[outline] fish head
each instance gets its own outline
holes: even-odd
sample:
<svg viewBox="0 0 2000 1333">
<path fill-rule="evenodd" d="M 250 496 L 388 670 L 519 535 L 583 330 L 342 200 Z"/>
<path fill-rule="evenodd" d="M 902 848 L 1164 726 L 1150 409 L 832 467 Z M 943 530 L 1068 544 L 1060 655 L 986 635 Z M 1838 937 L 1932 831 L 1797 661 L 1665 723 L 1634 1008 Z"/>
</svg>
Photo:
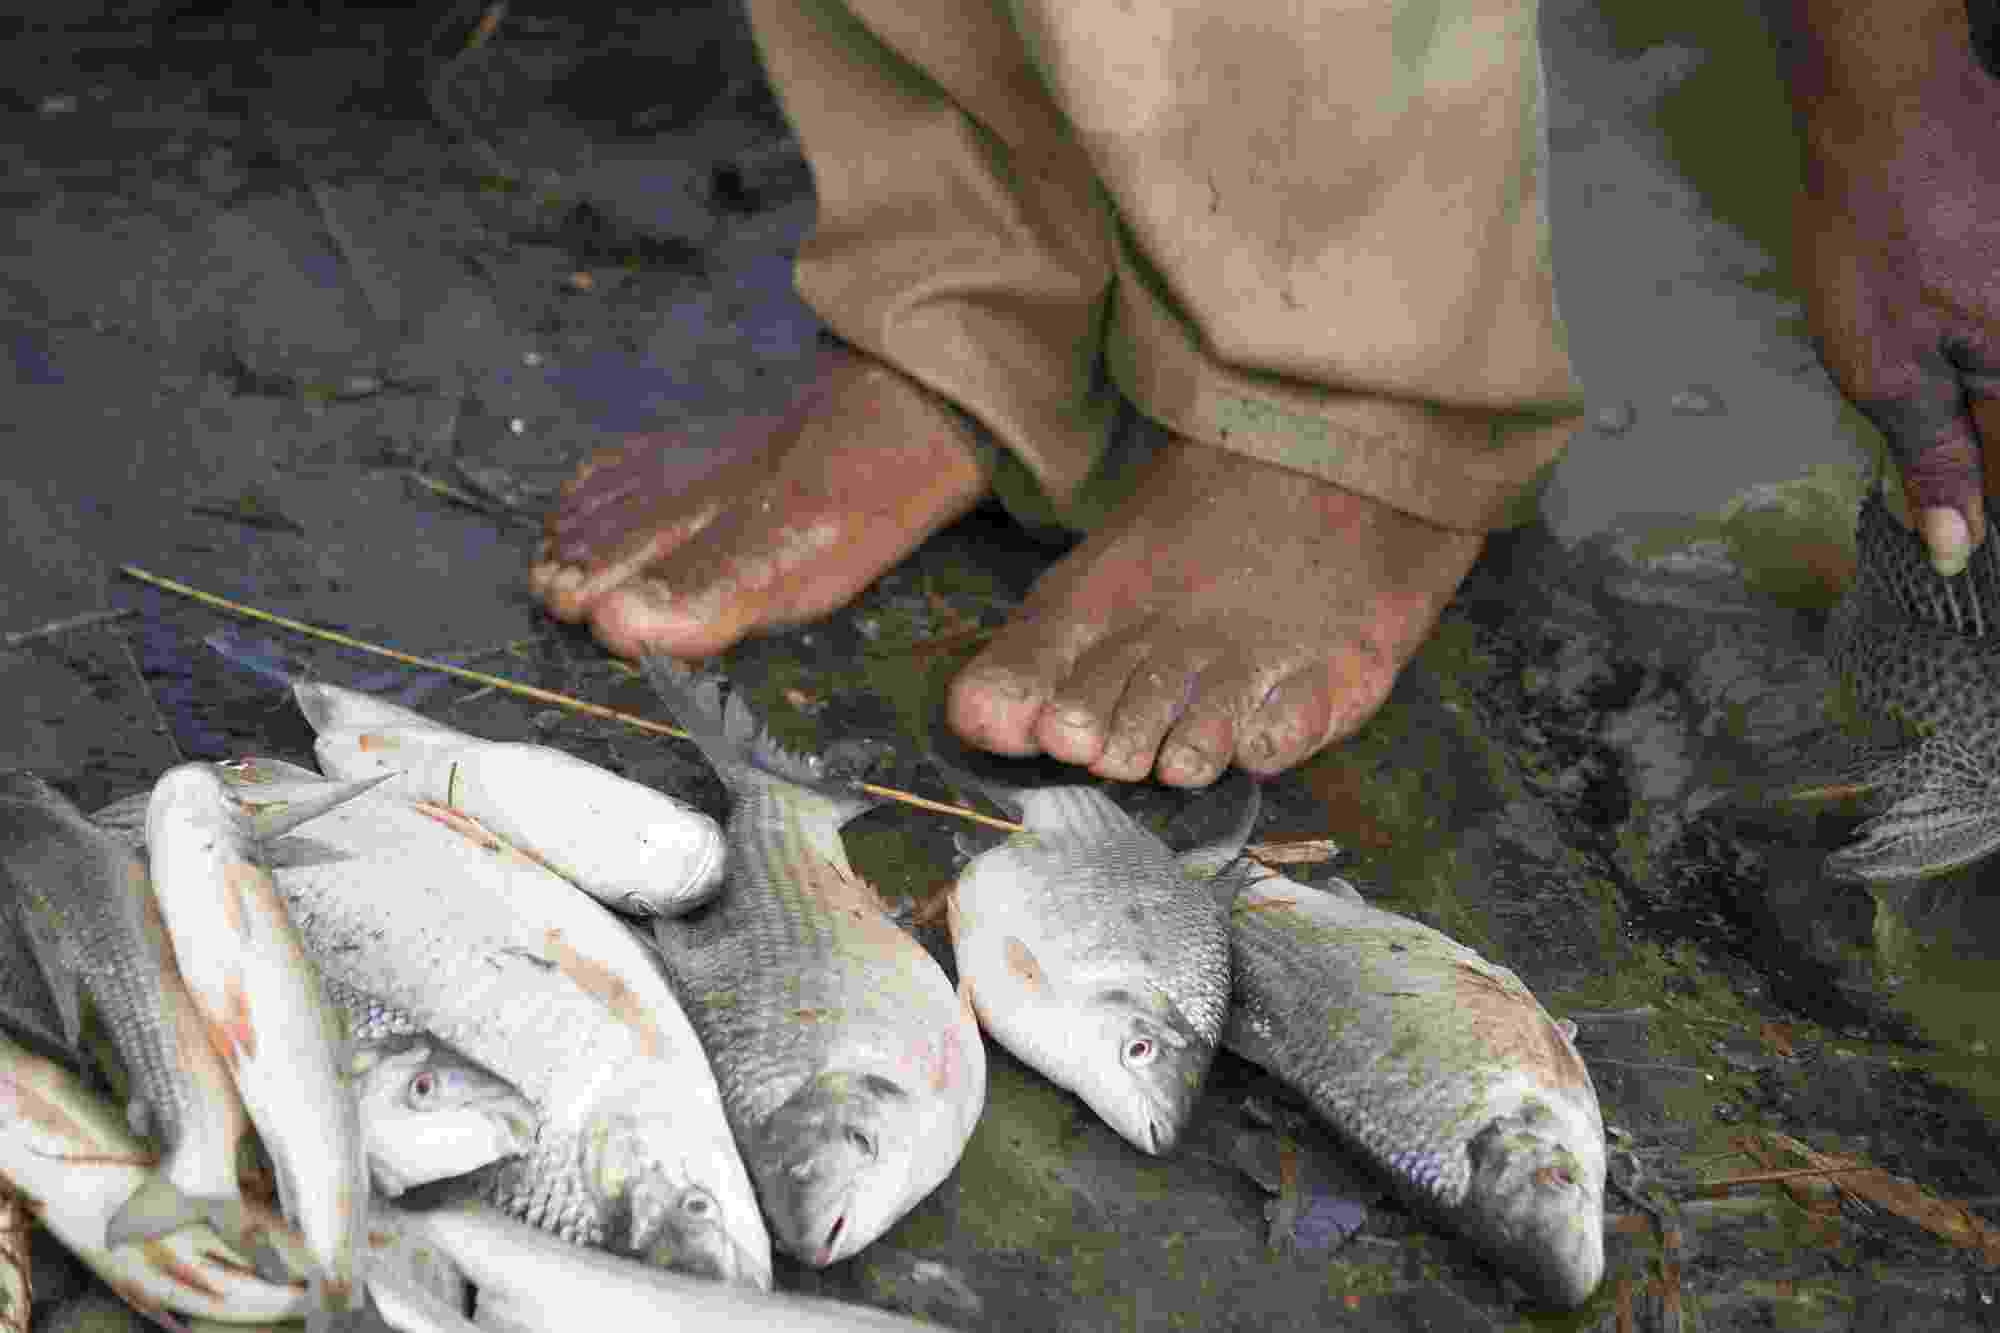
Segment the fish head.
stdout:
<svg viewBox="0 0 2000 1333">
<path fill-rule="evenodd" d="M 748 1163 L 779 1245 L 806 1263 L 819 1268 L 852 1255 L 880 1235 L 929 1187 L 917 1178 L 922 1158 L 918 1148 L 927 1134 L 937 1131 L 930 1105 L 897 1082 L 877 1074 L 828 1071 L 809 1081 L 763 1122 Z"/>
<path fill-rule="evenodd" d="M 606 1247 L 653 1266 L 709 1279 L 752 1286 L 764 1286 L 769 1278 L 756 1259 L 729 1232 L 722 1203 L 703 1186 L 674 1178 L 673 1174 L 657 1166 L 649 1168 L 632 1181 L 622 1197 L 625 1213 L 606 1239 Z"/>
<path fill-rule="evenodd" d="M 1589 1299 L 1604 1273 L 1603 1202 L 1605 1167 L 1602 1130 L 1594 1118 L 1568 1103 L 1530 1094 L 1512 1111 L 1489 1122 L 1466 1146 L 1472 1173 L 1462 1206 L 1461 1223 L 1473 1238 L 1540 1298 L 1571 1309 Z"/>
<path fill-rule="evenodd" d="M 606 1113 L 592 1119 L 582 1142 L 584 1179 L 601 1204 L 606 1228 L 604 1248 L 668 1270 L 762 1288 L 769 1287 L 768 1238 L 753 1198 L 733 1199 L 725 1173 L 666 1145 L 678 1143 L 670 1117 Z"/>
<path fill-rule="evenodd" d="M 1114 986 L 1091 994 L 1080 1010 L 1069 1009 L 1061 1032 L 1048 1034 L 1063 1050 L 1056 1060 L 1062 1070 L 1053 1077 L 1072 1090 L 1127 1142 L 1152 1155 L 1162 1155 L 1173 1147 L 1199 1096 L 1217 1044 L 1199 1032 L 1169 999 L 1152 988 L 1139 991 Z"/>
<path fill-rule="evenodd" d="M 539 1121 L 534 1105 L 508 1082 L 455 1053 L 420 1041 L 365 1048 L 352 1063 L 362 1133 L 372 1178 L 383 1193 L 392 1197 L 414 1186 L 469 1173 L 492 1162 L 531 1150 Z"/>
</svg>

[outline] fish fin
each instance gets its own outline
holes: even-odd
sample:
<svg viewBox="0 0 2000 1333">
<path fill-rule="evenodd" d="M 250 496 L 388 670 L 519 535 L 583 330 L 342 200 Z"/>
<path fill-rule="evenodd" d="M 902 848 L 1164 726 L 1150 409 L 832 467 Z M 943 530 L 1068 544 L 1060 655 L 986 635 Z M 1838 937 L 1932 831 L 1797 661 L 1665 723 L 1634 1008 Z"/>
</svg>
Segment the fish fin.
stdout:
<svg viewBox="0 0 2000 1333">
<path fill-rule="evenodd" d="M 371 1275 L 368 1283 L 360 1286 L 359 1298 L 350 1308 L 332 1309 L 324 1291 L 324 1283 L 317 1277 L 313 1278 L 306 1310 L 305 1327 L 308 1333 L 399 1333 L 399 1325 L 388 1322 L 375 1300 L 374 1291 L 379 1276 Z M 425 1309 L 419 1321 L 404 1326 L 425 1328 L 429 1333 L 439 1329 L 454 1329 L 460 1326 L 437 1321 L 432 1311 Z M 395 1294 L 407 1296 L 416 1287 L 411 1283 L 407 1288 L 398 1290 Z M 460 1315 L 460 1325 L 474 1327 Z M 450 1309 L 439 1302 L 439 1309 Z"/>
<path fill-rule="evenodd" d="M 1232 770 L 1223 780 L 1189 805 L 1175 821 L 1175 829 L 1184 828 L 1188 820 L 1199 816 L 1203 826 L 1214 829 L 1218 821 L 1217 810 L 1224 812 L 1229 818 L 1222 832 L 1179 854 L 1177 860 L 1184 873 L 1199 879 L 1211 879 L 1239 858 L 1253 831 L 1261 806 L 1261 783 L 1239 770 Z M 1170 829 L 1169 844 L 1175 842 Z"/>
<path fill-rule="evenodd" d="M 1270 878 L 1274 872 L 1247 858 L 1238 857 L 1209 875 L 1206 880 L 1209 894 L 1225 912 L 1231 911 L 1243 889 L 1263 879 Z"/>
<path fill-rule="evenodd" d="M 675 718 L 690 735 L 725 782 L 734 786 L 746 769 L 814 790 L 840 804 L 842 822 L 876 803 L 857 791 L 858 774 L 851 773 L 847 764 L 792 753 L 783 748 L 761 722 L 741 693 L 726 688 L 727 680 L 715 675 L 702 676 L 679 661 L 651 654 L 642 659 L 643 672 Z"/>
<path fill-rule="evenodd" d="M 260 843 L 268 843 L 352 800 L 398 775 L 398 771 L 389 771 L 366 779 L 329 786 L 319 793 L 254 811 L 249 817 L 251 835 Z"/>
<path fill-rule="evenodd" d="M 236 1245 L 248 1229 L 240 1201 L 229 1198 L 199 1198 L 188 1196 L 162 1172 L 151 1173 L 122 1206 L 106 1221 L 105 1248 L 156 1239 L 192 1225 L 207 1224 L 226 1240 Z"/>
<path fill-rule="evenodd" d="M 367 1308 L 392 1329 L 422 1328 L 428 1333 L 473 1333 L 521 1326 L 485 1321 L 485 1299 L 481 1299 L 481 1323 L 475 1324 L 449 1302 L 400 1273 L 378 1269 L 367 1277 Z M 373 1330 L 375 1325 L 362 1326 Z"/>
<path fill-rule="evenodd" d="M 1976 787 L 1949 785 L 1922 788 L 1900 799 L 1886 812 L 1862 825 L 1854 842 L 1826 857 L 1825 869 L 1835 877 L 1866 882 L 1894 882 L 1944 874 L 1972 864 L 2000 849 L 2000 785 L 1989 782 Z"/>
<path fill-rule="evenodd" d="M 64 951 L 57 928 L 30 904 L 23 903 L 17 915 L 28 949 L 41 973 L 61 1026 L 62 1037 L 72 1050 L 81 1050 L 82 1012 L 84 992 L 81 974 L 67 966 Z"/>
<path fill-rule="evenodd" d="M 961 793 L 971 792 L 983 796 L 1013 819 L 1019 820 L 1024 813 L 1019 787 L 982 775 L 974 770 L 966 747 L 947 737 L 941 744 L 934 736 L 927 745 L 925 757 L 944 779 Z M 962 843 L 955 837 L 955 849 L 969 858 L 977 855 L 985 839 L 973 837 L 961 830 Z"/>
<path fill-rule="evenodd" d="M 1276 1044 L 1271 1037 L 1242 1004 L 1231 1004 L 1220 1045 L 1237 1056 L 1268 1071 L 1274 1071 L 1282 1064 Z"/>
</svg>

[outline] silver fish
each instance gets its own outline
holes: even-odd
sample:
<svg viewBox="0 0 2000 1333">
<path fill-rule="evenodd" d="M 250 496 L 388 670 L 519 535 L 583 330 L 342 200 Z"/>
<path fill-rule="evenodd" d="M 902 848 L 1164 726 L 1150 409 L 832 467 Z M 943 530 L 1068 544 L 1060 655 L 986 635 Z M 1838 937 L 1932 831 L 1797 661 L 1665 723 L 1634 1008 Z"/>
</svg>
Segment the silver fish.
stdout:
<svg viewBox="0 0 2000 1333">
<path fill-rule="evenodd" d="M 347 1037 L 259 849 L 262 832 L 209 764 L 185 764 L 160 777 L 149 800 L 146 836 L 155 892 L 190 994 L 207 1023 L 211 1045 L 223 1056 L 275 1168 L 284 1213 L 299 1226 L 315 1261 L 315 1296 L 330 1313 L 362 1310 L 368 1176 L 356 1106 L 340 1066 Z M 324 800 L 290 811 L 299 823 L 358 790 L 329 786 Z"/>
<path fill-rule="evenodd" d="M 919 942 L 888 919 L 875 893 L 849 866 L 838 831 L 842 823 L 871 805 L 817 764 L 786 755 L 765 736 L 739 697 L 724 707 L 715 684 L 699 685 L 677 664 L 648 659 L 646 673 L 732 792 L 727 879 L 720 901 L 694 917 L 653 922 L 662 955 L 711 1056 L 735 1131 L 780 1246 L 809 1264 L 823 1266 L 857 1252 L 939 1185 L 955 1165 L 984 1105 L 986 1056 L 970 1008 Z"/>
<path fill-rule="evenodd" d="M 241 1098 L 184 983 L 143 862 L 126 841 L 95 826 L 63 796 L 29 773 L 0 773 L 0 869 L 7 881 L 13 928 L 23 932 L 58 1009 L 64 1042 L 74 1051 L 80 1034 L 82 995 L 91 998 L 133 1083 L 129 1117 L 133 1133 L 157 1138 L 164 1152 L 160 1171 L 135 1178 L 140 1191 L 109 1216 L 107 1246 L 159 1236 L 204 1219 L 228 1235 L 238 1229 L 237 1147 L 250 1126 Z"/>
<path fill-rule="evenodd" d="M 534 1107 L 510 1083 L 435 1040 L 418 1037 L 371 1042 L 357 1049 L 350 1065 L 371 1177 L 376 1189 L 390 1198 L 418 1185 L 464 1175 L 502 1159 L 532 1151 L 537 1120 Z"/>
<path fill-rule="evenodd" d="M 1230 1050 L 1267 1068 L 1305 1095 L 1317 1113 L 1382 1172 L 1405 1198 L 1461 1234 L 1540 1298 L 1571 1308 L 1587 1300 L 1603 1275 L 1604 1131 L 1590 1075 L 1569 1036 L 1512 973 L 1418 922 L 1369 906 L 1343 881 L 1335 893 L 1313 889 L 1245 861 L 1229 874 L 1244 884 L 1230 911 L 1236 999 L 1224 1041 Z"/>
<path fill-rule="evenodd" d="M 568 1333 L 579 1326 L 579 1312 L 587 1312 L 592 1326 L 622 1330 L 658 1328 L 699 1329 L 706 1333 L 763 1333 L 767 1330 L 800 1330 L 804 1333 L 910 1333 L 936 1327 L 871 1307 L 707 1284 L 609 1255 L 562 1245 L 489 1209 L 447 1208 L 415 1215 L 411 1222 L 467 1273 L 477 1289 L 477 1325 L 487 1333 Z"/>
<path fill-rule="evenodd" d="M 304 1283 L 265 1280 L 252 1269 L 247 1250 L 240 1252 L 204 1222 L 187 1225 L 159 1237 L 113 1245 L 105 1244 L 106 1223 L 133 1197 L 143 1195 L 158 1170 L 145 1166 L 146 1146 L 130 1133 L 122 1115 L 66 1069 L 0 1038 L 0 1177 L 32 1199 L 36 1219 L 136 1309 L 158 1316 L 169 1310 L 245 1322 L 294 1318 L 305 1311 L 308 1299 Z M 280 1231 L 283 1221 L 246 1204 L 248 1226 Z"/>
<path fill-rule="evenodd" d="M 1829 874 L 1881 883 L 1940 874 L 1974 863 L 2000 849 L 2000 539 L 1988 536 L 1963 573 L 1948 579 L 1934 572 L 1922 541 L 1891 515 L 1880 488 L 1874 487 L 1861 505 L 1856 527 L 1856 577 L 1829 618 L 1826 643 L 1830 661 L 1870 720 L 1888 723 L 1901 733 L 1903 744 L 1887 751 L 1865 753 L 1837 779 L 1804 785 L 1794 796 L 1862 796 L 1879 810 L 1851 844 L 1826 858 Z"/>
<path fill-rule="evenodd" d="M 379 698 L 323 682 L 299 681 L 293 687 L 298 704 L 316 732 L 315 753 L 327 776 L 348 779 L 387 774 L 397 795 L 444 805 L 469 815 L 608 907 L 641 916 L 680 914 L 709 899 L 720 888 L 724 841 L 716 821 L 675 798 L 549 746 L 486 741 Z"/>
<path fill-rule="evenodd" d="M 533 1150 L 494 1172 L 494 1199 L 510 1212 L 578 1243 L 603 1244 L 702 1274 L 762 1286 L 770 1281 L 769 1241 L 701 1044 L 644 943 L 610 913 L 489 832 L 440 806 L 400 800 L 377 791 L 342 806 L 270 848 L 275 878 L 332 993 L 373 997 L 518 1089 L 539 1113 Z M 309 783 L 317 776 L 273 760 L 256 760 L 225 769 L 243 791 Z"/>
<path fill-rule="evenodd" d="M 1210 889 L 1215 872 L 1239 853 L 1256 815 L 1256 785 L 1238 778 L 1248 792 L 1247 809 L 1228 842 L 1179 858 L 1095 787 L 1071 786 L 1018 791 L 977 784 L 1018 816 L 1026 831 L 973 858 L 960 874 L 948 900 L 950 930 L 960 978 L 986 1031 L 1024 1062 L 1078 1096 L 1130 1143 L 1151 1155 L 1164 1153 L 1175 1143 L 1199 1095 L 1223 1028 L 1230 994 L 1228 916 Z"/>
</svg>

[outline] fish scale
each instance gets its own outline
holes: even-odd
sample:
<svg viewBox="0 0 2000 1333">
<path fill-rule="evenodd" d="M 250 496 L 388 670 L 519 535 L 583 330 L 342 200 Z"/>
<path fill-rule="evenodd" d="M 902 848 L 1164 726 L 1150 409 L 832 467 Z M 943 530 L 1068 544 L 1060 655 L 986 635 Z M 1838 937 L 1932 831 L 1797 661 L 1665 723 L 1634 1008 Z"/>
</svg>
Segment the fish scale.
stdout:
<svg viewBox="0 0 2000 1333">
<path fill-rule="evenodd" d="M 1592 1081 L 1570 1038 L 1513 973 L 1423 924 L 1367 905 L 1348 884 L 1324 892 L 1246 863 L 1230 921 L 1236 996 L 1224 1043 L 1298 1089 L 1327 1123 L 1364 1153 L 1412 1203 L 1458 1231 L 1542 1298 L 1573 1307 L 1590 1297 L 1603 1272 L 1604 1131 Z"/>
<path fill-rule="evenodd" d="M 1170 1151 L 1192 1114 L 1222 1032 L 1231 980 L 1226 915 L 1211 893 L 1213 872 L 1238 853 L 1256 815 L 1258 790 L 1247 777 L 1230 780 L 1244 794 L 1232 832 L 1222 842 L 1179 857 L 1096 788 L 1078 785 L 1026 788 L 1000 786 L 934 755 L 940 766 L 1017 814 L 1025 830 L 972 859 L 961 872 L 949 897 L 949 921 L 959 972 L 985 1031 L 1025 1063 L 1078 1097 L 1133 1146 L 1154 1156 Z"/>
<path fill-rule="evenodd" d="M 1900 729 L 1907 743 L 1886 754 L 1871 754 L 1835 781 L 1804 786 L 1800 794 L 1864 795 L 1882 808 L 1849 845 L 1828 857 L 1828 872 L 1869 881 L 1890 881 L 1940 873 L 1972 863 L 2000 847 L 2000 548 L 1991 537 L 1976 550 L 1964 573 L 1946 578 L 1935 573 L 1921 540 L 1893 518 L 1878 486 L 1865 496 L 1856 520 L 1856 576 L 1828 619 L 1827 658 L 1865 716 Z"/>
<path fill-rule="evenodd" d="M 838 828 L 873 803 L 830 779 L 821 764 L 779 751 L 742 702 L 667 660 L 647 659 L 646 673 L 732 792 L 725 888 L 718 902 L 690 917 L 653 923 L 662 959 L 711 1059 L 727 1112 L 778 1243 L 807 1263 L 823 1267 L 866 1245 L 941 1183 L 956 1163 L 984 1104 L 985 1054 L 969 1011 L 923 946 L 889 919 L 874 892 L 848 864 Z"/>
<path fill-rule="evenodd" d="M 66 1044 L 75 1049 L 80 1026 L 79 988 L 90 997 L 130 1076 L 133 1131 L 152 1135 L 165 1151 L 164 1170 L 109 1223 L 119 1238 L 157 1235 L 198 1212 L 225 1231 L 238 1197 L 235 1168 L 236 1145 L 248 1130 L 247 1114 L 180 974 L 145 864 L 124 837 L 96 826 L 64 796 L 30 773 L 0 773 L 0 881 L 5 881 L 8 927 L 22 930 L 56 1003 Z"/>
<path fill-rule="evenodd" d="M 1169 849 L 1096 788 L 1077 786 L 1024 790 L 1015 795 L 1031 833 L 985 855 L 1016 861 L 1034 897 L 1034 910 L 1071 933 L 1080 980 L 1095 974 L 1122 970 L 1134 956 L 1147 966 L 1149 978 L 1199 1032 L 1218 1037 L 1228 1006 L 1229 980 L 1226 922 L 1205 885 L 1197 884 L 1178 868 Z M 1115 911 L 1104 911 L 1106 902 L 1118 904 Z"/>
</svg>

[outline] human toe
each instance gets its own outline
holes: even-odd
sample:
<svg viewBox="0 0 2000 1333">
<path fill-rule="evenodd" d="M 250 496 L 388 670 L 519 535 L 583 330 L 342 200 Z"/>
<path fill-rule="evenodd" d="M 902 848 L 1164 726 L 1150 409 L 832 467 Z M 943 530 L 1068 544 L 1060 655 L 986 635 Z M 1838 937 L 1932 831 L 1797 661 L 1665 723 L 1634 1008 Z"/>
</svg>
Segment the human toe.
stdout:
<svg viewBox="0 0 2000 1333">
<path fill-rule="evenodd" d="M 1139 781 L 1151 774 L 1168 732 L 1183 717 L 1200 688 L 1205 662 L 1196 657 L 1164 651 L 1155 643 L 1152 654 L 1131 673 L 1111 721 L 1103 750 L 1090 769 L 1098 776 L 1120 781 Z"/>
<path fill-rule="evenodd" d="M 1099 644 L 1084 653 L 1053 690 L 1034 721 L 1033 736 L 1043 752 L 1063 762 L 1086 766 L 1095 764 L 1103 754 L 1121 700 L 1135 671 L 1145 664 L 1147 644 L 1131 637 L 1121 637 Z"/>
<path fill-rule="evenodd" d="M 1276 683 L 1237 729 L 1236 763 L 1253 776 L 1264 777 L 1283 772 L 1305 761 L 1336 739 L 1354 733 L 1375 713 L 1386 699 L 1395 677 L 1394 666 L 1362 647 L 1315 668 L 1298 672 Z"/>
<path fill-rule="evenodd" d="M 947 698 L 947 716 L 954 731 L 968 743 L 1000 755 L 1025 756 L 1041 752 L 1036 725 L 1058 684 L 1069 675 L 1070 664 L 1097 634 L 1090 628 L 1061 622 L 1025 607 L 953 681 Z"/>
</svg>

